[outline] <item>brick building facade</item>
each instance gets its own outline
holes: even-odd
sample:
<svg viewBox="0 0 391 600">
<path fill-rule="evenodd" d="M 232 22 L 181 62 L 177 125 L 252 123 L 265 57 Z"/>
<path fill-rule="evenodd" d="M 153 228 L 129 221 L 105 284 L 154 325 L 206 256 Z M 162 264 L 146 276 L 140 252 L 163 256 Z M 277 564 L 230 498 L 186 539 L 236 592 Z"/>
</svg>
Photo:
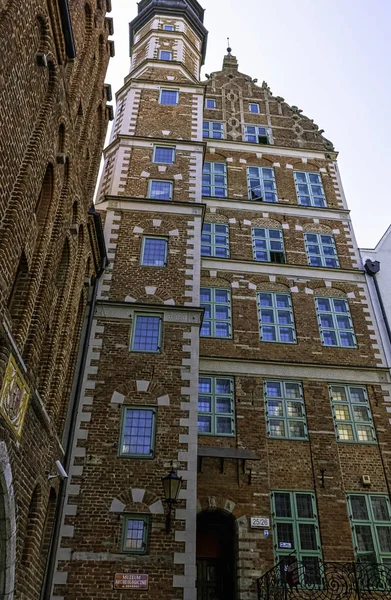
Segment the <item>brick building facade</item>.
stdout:
<svg viewBox="0 0 391 600">
<path fill-rule="evenodd" d="M 389 378 L 338 168 L 337 153 L 316 125 L 298 109 L 239 71 L 236 58 L 228 51 L 221 70 L 200 81 L 200 68 L 205 57 L 207 33 L 203 24 L 203 10 L 196 0 L 141 0 L 138 15 L 130 25 L 132 68 L 117 96 L 117 110 L 99 190 L 97 209 L 103 213 L 110 266 L 102 277 L 91 335 L 73 450 L 53 598 L 131 598 L 256 600 L 256 581 L 280 559 L 299 566 L 299 586 L 326 586 L 323 565 L 334 561 L 375 563 L 376 588 L 389 586 L 386 573 L 391 557 Z M 183 481 L 170 530 L 161 480 L 172 467 Z M 124 585 L 140 587 L 122 593 Z"/>
<path fill-rule="evenodd" d="M 108 38 L 112 31 L 112 20 L 105 15 L 111 9 L 109 0 L 1 0 L 0 7 L 0 388 L 0 594 L 1 600 L 48 598 L 47 581 L 50 576 L 50 560 L 56 510 L 60 510 L 63 485 L 60 472 L 67 469 L 73 400 L 75 396 L 73 384 L 81 335 L 94 294 L 95 283 L 105 265 L 106 255 L 101 219 L 93 208 L 93 196 L 103 144 L 112 108 L 106 104 L 111 92 L 104 82 L 108 61 L 115 48 Z"/>
</svg>

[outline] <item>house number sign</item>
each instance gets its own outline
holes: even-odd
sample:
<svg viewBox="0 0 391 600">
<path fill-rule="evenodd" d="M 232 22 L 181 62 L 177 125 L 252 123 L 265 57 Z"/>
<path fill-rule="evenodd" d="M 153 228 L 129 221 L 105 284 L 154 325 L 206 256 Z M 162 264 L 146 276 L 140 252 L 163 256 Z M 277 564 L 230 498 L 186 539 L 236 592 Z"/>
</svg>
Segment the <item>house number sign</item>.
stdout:
<svg viewBox="0 0 391 600">
<path fill-rule="evenodd" d="M 263 529 L 271 527 L 270 526 L 270 519 L 265 517 L 251 517 L 250 520 L 250 527 L 253 528 L 259 528 Z"/>
</svg>

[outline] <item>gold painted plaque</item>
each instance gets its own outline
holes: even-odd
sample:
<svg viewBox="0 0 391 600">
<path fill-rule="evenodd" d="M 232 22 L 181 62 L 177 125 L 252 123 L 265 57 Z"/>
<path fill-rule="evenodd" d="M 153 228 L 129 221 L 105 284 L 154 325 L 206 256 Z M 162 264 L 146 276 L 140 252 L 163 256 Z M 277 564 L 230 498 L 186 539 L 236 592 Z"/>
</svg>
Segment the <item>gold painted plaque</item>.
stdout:
<svg viewBox="0 0 391 600">
<path fill-rule="evenodd" d="M 17 438 L 21 438 L 22 429 L 30 395 L 30 390 L 26 383 L 22 374 L 13 356 L 10 355 L 2 386 L 0 394 L 0 414 L 15 434 Z"/>
</svg>

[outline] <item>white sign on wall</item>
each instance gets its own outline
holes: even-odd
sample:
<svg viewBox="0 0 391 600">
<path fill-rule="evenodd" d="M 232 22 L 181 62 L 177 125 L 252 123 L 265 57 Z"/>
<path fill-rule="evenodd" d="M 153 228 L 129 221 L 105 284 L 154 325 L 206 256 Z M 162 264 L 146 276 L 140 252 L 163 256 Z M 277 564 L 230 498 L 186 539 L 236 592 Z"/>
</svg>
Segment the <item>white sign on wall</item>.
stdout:
<svg viewBox="0 0 391 600">
<path fill-rule="evenodd" d="M 259 528 L 263 529 L 271 527 L 270 526 L 270 519 L 265 517 L 250 517 L 250 527 L 253 528 Z"/>
</svg>

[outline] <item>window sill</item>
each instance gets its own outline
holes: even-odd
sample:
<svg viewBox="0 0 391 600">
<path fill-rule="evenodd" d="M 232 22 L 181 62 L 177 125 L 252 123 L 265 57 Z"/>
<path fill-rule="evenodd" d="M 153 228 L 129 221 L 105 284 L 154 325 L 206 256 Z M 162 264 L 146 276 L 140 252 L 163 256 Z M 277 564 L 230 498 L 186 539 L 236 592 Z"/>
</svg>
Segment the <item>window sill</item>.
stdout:
<svg viewBox="0 0 391 600">
<path fill-rule="evenodd" d="M 268 439 L 275 440 L 294 441 L 300 441 L 309 442 L 309 437 L 302 438 L 296 437 L 298 438 L 291 438 L 284 436 L 273 436 L 269 434 L 267 435 Z"/>
<path fill-rule="evenodd" d="M 233 339 L 232 336 L 228 337 L 221 337 L 211 336 L 201 335 L 200 333 L 200 338 L 209 339 L 226 340 L 231 340 Z"/>
</svg>

